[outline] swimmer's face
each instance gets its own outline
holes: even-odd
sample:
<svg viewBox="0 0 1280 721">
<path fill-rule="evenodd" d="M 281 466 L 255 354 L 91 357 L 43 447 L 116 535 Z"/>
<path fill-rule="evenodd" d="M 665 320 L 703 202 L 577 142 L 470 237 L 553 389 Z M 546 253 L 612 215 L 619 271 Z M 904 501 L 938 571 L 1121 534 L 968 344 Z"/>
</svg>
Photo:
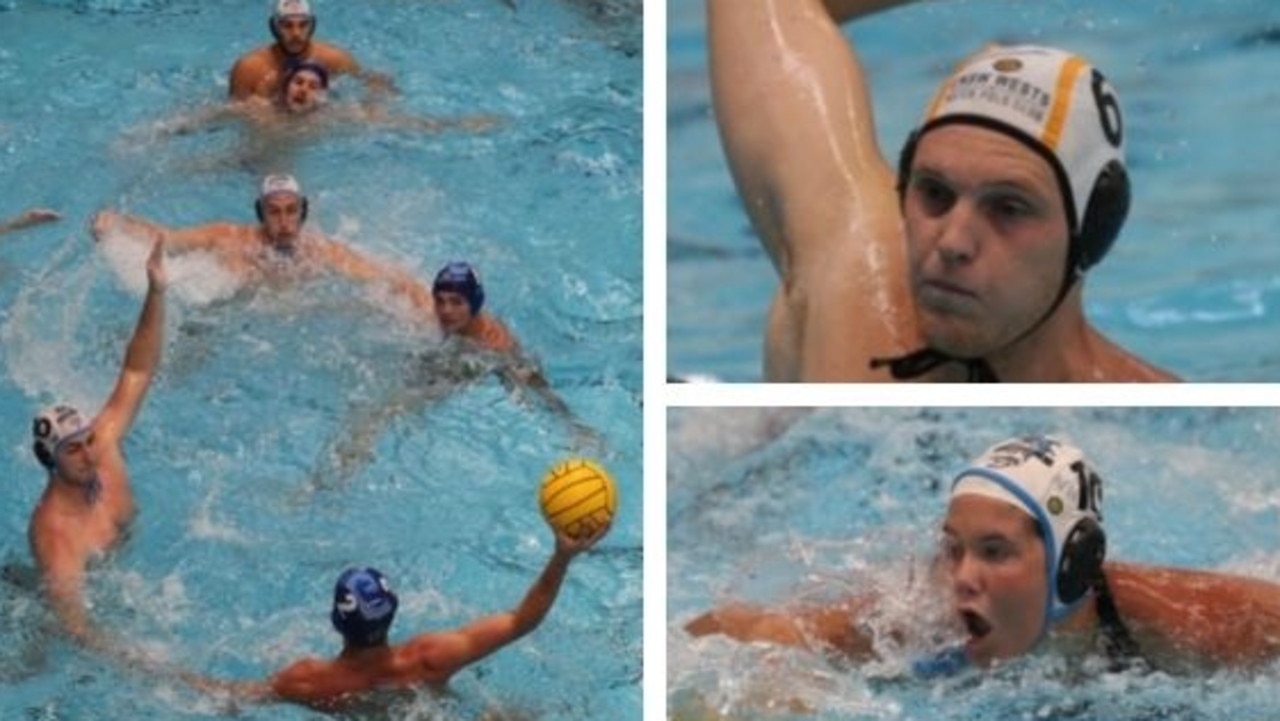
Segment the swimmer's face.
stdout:
<svg viewBox="0 0 1280 721">
<path fill-rule="evenodd" d="M 290 113 L 299 113 L 308 112 L 317 108 L 324 101 L 326 93 L 322 79 L 315 73 L 308 70 L 302 70 L 291 76 L 283 92 L 285 107 Z"/>
<path fill-rule="evenodd" d="M 79 483 L 87 483 L 95 476 L 96 454 L 95 444 L 97 435 L 92 431 L 81 438 L 65 442 L 57 451 L 56 462 L 58 473 L 69 480 Z"/>
<path fill-rule="evenodd" d="M 311 17 L 304 15 L 291 15 L 275 18 L 274 22 L 278 35 L 278 41 L 283 50 L 290 55 L 300 55 L 307 49 L 312 32 L 313 22 Z"/>
<path fill-rule="evenodd" d="M 456 291 L 441 290 L 433 293 L 436 314 L 442 330 L 447 333 L 459 333 L 464 331 L 473 318 L 469 303 L 465 295 Z"/>
<path fill-rule="evenodd" d="M 911 287 L 923 335 L 930 346 L 958 357 L 984 357 L 1007 346 L 1034 325 L 1051 306 L 1062 283 L 1070 236 L 1062 195 L 1050 164 L 1030 149 L 1003 133 L 964 124 L 939 127 L 922 136 L 903 199 Z"/>
<path fill-rule="evenodd" d="M 970 661 L 984 668 L 997 660 L 1013 658 L 1028 652 L 1037 642 L 1044 624 L 1047 587 L 1044 546 L 1033 519 L 1020 509 L 1002 501 L 975 495 L 960 495 L 951 500 L 943 529 L 942 557 L 951 588 L 957 621 L 969 634 L 965 649 Z"/>
<path fill-rule="evenodd" d="M 263 211 L 262 226 L 268 241 L 276 245 L 290 245 L 296 241 L 300 233 L 302 225 L 302 199 L 293 193 L 285 192 L 278 192 L 270 195 L 262 200 Z"/>
</svg>

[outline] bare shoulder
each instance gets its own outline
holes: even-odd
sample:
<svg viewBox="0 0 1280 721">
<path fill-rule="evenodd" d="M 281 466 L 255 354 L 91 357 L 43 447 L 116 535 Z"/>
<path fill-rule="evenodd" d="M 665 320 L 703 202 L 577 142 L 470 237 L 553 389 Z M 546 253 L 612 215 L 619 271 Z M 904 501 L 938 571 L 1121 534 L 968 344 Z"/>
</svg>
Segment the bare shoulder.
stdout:
<svg viewBox="0 0 1280 721">
<path fill-rule="evenodd" d="M 354 57 L 347 51 L 334 45 L 318 41 L 313 41 L 311 55 L 313 59 L 318 61 L 332 72 L 337 73 L 345 73 L 354 72 L 358 67 Z"/>
<path fill-rule="evenodd" d="M 237 59 L 230 72 L 230 94 L 233 98 L 242 99 L 261 92 L 263 84 L 274 79 L 276 71 L 275 63 L 270 46 L 264 46 L 248 52 Z"/>
<path fill-rule="evenodd" d="M 1095 377 L 1086 380 L 1106 382 L 1167 383 L 1182 381 L 1176 375 L 1145 360 L 1104 338 L 1105 345 L 1100 358 L 1094 367 Z"/>
</svg>

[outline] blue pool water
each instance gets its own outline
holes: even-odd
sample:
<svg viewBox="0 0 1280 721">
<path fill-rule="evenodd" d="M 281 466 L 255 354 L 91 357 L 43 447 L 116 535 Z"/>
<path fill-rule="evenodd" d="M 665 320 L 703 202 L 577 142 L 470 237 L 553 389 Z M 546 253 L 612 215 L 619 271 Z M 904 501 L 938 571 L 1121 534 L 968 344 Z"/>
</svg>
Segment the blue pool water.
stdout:
<svg viewBox="0 0 1280 721">
<path fill-rule="evenodd" d="M 1280 216 L 1274 190 L 1280 183 L 1273 163 L 1259 160 L 1277 155 L 1274 127 L 1280 122 L 1280 90 L 1264 80 L 1280 70 L 1279 11 L 1274 3 L 1246 0 L 1181 3 L 1112 3 L 1101 0 L 1028 4 L 1005 0 L 929 3 L 897 9 L 848 25 L 871 79 L 880 143 L 893 159 L 937 84 L 957 60 L 991 39 L 1060 45 L 1086 55 L 1108 74 L 1125 104 L 1130 169 L 1134 184 L 1133 210 L 1115 248 L 1089 278 L 1085 311 L 1104 333 L 1152 361 L 1194 381 L 1273 381 L 1280 377 L 1280 251 L 1270 238 Z M 708 373 L 735 382 L 761 379 L 762 328 L 777 276 L 756 242 L 728 175 L 710 112 L 703 3 L 696 0 L 668 0 L 668 368 L 675 373 Z"/>
<path fill-rule="evenodd" d="M 131 637 L 155 655 L 204 674 L 259 679 L 298 657 L 335 653 L 340 645 L 327 620 L 333 580 L 348 564 L 374 564 L 390 577 L 402 599 L 392 641 L 515 607 L 549 556 L 553 541 L 537 511 L 536 488 L 543 471 L 572 450 L 571 432 L 544 408 L 515 402 L 496 380 L 485 378 L 388 420 L 369 461 L 342 483 L 312 482 L 311 475 L 352 421 L 398 400 L 417 374 L 414 358 L 437 343 L 376 290 L 327 280 L 290 288 L 238 289 L 205 257 L 172 259 L 168 341 L 160 375 L 126 445 L 140 512 L 130 540 L 89 579 L 94 617 L 104 629 Z M 423 695 L 395 701 L 394 718 L 476 718 L 487 709 L 539 719 L 639 719 L 641 651 L 641 72 L 639 3 L 604 3 L 605 13 L 574 2 L 377 3 L 318 0 L 319 37 L 350 49 L 367 67 L 392 74 L 401 90 L 398 112 L 436 116 L 494 113 L 504 121 L 496 131 L 478 135 L 351 128 L 301 143 L 288 163 L 310 197 L 310 225 L 426 279 L 451 258 L 471 258 L 486 280 L 489 308 L 506 320 L 574 412 L 599 432 L 620 490 L 620 515 L 597 551 L 576 559 L 557 605 L 537 632 L 457 677 L 447 698 Z M 143 249 L 126 237 L 94 248 L 85 225 L 96 209 L 113 206 L 179 227 L 221 220 L 251 223 L 259 169 L 242 161 L 240 131 L 233 127 L 164 139 L 152 133 L 158 123 L 221 101 L 228 67 L 238 55 L 267 41 L 267 2 L 171 0 L 0 1 L 0 218 L 37 205 L 57 208 L 65 219 L 0 240 L 0 419 L 7 430 L 0 495 L 0 559 L 10 568 L 30 569 L 25 527 L 44 480 L 29 451 L 29 419 L 38 406 L 63 398 L 93 412 L 111 387 L 140 303 Z M 0 718 L 204 718 L 221 709 L 180 686 L 114 667 L 43 629 L 49 618 L 26 581 L 0 584 Z M 243 718 L 313 718 L 313 713 L 290 706 L 244 710 Z M 350 99 L 361 94 L 346 81 L 336 91 Z"/>
<path fill-rule="evenodd" d="M 1063 434 L 1087 451 L 1103 480 L 1109 557 L 1136 562 L 1219 570 L 1280 582 L 1280 484 L 1269 458 L 1280 424 L 1276 409 L 672 409 L 668 415 L 668 696 L 674 718 L 703 718 L 699 709 L 709 705 L 736 719 L 791 718 L 786 708 L 769 710 L 768 701 L 799 699 L 813 711 L 795 718 L 952 720 L 1005 719 L 1260 719 L 1273 717 L 1280 695 L 1273 681 L 1280 662 L 1253 674 L 1223 672 L 1184 676 L 1120 674 L 1069 680 L 1051 653 L 1029 658 L 1000 672 L 935 683 L 897 679 L 905 658 L 839 670 L 814 654 L 686 635 L 682 624 L 715 605 L 733 599 L 768 605 L 851 593 L 874 584 L 901 589 L 907 574 L 928 561 L 951 475 L 989 445 L 1024 432 Z"/>
</svg>

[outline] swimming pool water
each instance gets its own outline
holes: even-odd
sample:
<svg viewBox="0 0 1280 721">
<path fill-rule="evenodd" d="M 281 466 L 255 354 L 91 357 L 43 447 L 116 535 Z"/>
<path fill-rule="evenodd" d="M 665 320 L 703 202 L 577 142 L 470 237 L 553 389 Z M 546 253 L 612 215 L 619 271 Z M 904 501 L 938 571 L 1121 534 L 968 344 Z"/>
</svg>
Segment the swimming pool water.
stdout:
<svg viewBox="0 0 1280 721">
<path fill-rule="evenodd" d="M 1151 361 L 1193 381 L 1273 381 L 1280 377 L 1279 251 L 1267 238 L 1279 218 L 1272 190 L 1279 184 L 1274 165 L 1257 159 L 1276 155 L 1273 128 L 1280 119 L 1279 90 L 1260 80 L 1280 68 L 1276 6 L 1262 1 L 1112 4 L 1101 0 L 1028 4 L 1006 1 L 917 3 L 850 24 L 845 30 L 855 41 L 870 78 L 881 145 L 893 159 L 936 86 L 956 61 L 989 40 L 1060 45 L 1085 55 L 1103 70 L 1119 92 L 1126 113 L 1127 155 L 1134 184 L 1133 208 L 1122 234 L 1106 260 L 1090 274 L 1085 297 L 1086 313 L 1105 334 Z M 730 381 L 760 380 L 763 322 L 776 285 L 776 274 L 754 238 L 725 166 L 710 109 L 703 2 L 668 0 L 668 368 L 673 373 L 709 373 Z"/>
<path fill-rule="evenodd" d="M 339 650 L 327 618 L 333 581 L 348 564 L 372 564 L 388 574 L 402 601 L 392 641 L 515 607 L 551 553 L 552 539 L 536 509 L 536 488 L 543 471 L 573 449 L 570 431 L 537 403 L 518 403 L 491 378 L 461 386 L 432 406 L 396 415 L 376 437 L 375 455 L 344 483 L 314 483 L 311 476 L 357 417 L 395 402 L 422 372 L 416 360 L 438 340 L 412 327 L 394 301 L 378 291 L 327 279 L 287 288 L 238 289 L 206 258 L 171 259 L 168 343 L 157 380 L 126 444 L 140 514 L 129 541 L 91 575 L 90 596 L 99 625 L 193 671 L 228 678 L 261 678 L 294 659 Z M 392 701 L 392 718 L 475 718 L 486 710 L 545 719 L 640 718 L 642 544 L 640 527 L 641 183 L 639 5 L 620 2 L 602 16 L 571 2 L 394 4 L 319 1 L 318 37 L 348 48 L 367 67 L 392 74 L 401 90 L 397 111 L 424 116 L 498 115 L 502 126 L 478 135 L 352 128 L 301 144 L 288 164 L 311 199 L 310 225 L 426 280 L 449 259 L 470 258 L 483 274 L 490 308 L 507 322 L 575 413 L 599 431 L 620 490 L 620 516 L 597 550 L 576 560 L 555 609 L 532 635 L 458 676 L 445 697 L 422 694 Z M 28 448 L 29 418 L 40 405 L 62 398 L 94 411 L 112 384 L 139 307 L 144 249 L 125 240 L 94 248 L 85 226 L 96 209 L 110 206 L 180 227 L 222 220 L 249 223 L 261 170 L 239 159 L 240 130 L 227 128 L 164 139 L 153 136 L 155 124 L 223 100 L 227 68 L 241 53 L 269 41 L 266 3 L 123 0 L 0 3 L 0 174 L 6 190 L 2 217 L 36 204 L 60 210 L 64 221 L 4 237 L 0 244 L 0 418 L 11 431 L 3 459 L 3 563 L 30 572 L 25 525 L 44 482 Z M 204 718 L 225 711 L 185 688 L 125 670 L 76 650 L 43 628 L 48 618 L 27 578 L 1 585 L 0 718 Z M 244 718 L 314 718 L 312 711 L 283 706 L 244 709 Z M 359 89 L 341 80 L 339 98 L 359 98 Z"/>
<path fill-rule="evenodd" d="M 705 703 L 737 719 L 793 718 L 786 707 L 767 710 L 768 700 L 802 699 L 812 710 L 793 717 L 829 719 L 1174 719 L 1270 718 L 1280 698 L 1273 683 L 1277 664 L 1252 674 L 1225 671 L 1177 678 L 1162 674 L 1071 678 L 1051 654 L 1029 658 L 1001 672 L 932 683 L 896 679 L 905 659 L 841 669 L 813 654 L 686 635 L 682 624 L 715 605 L 732 599 L 767 604 L 852 593 L 871 584 L 897 584 L 929 557 L 952 474 L 991 444 L 1024 432 L 1062 434 L 1083 448 L 1103 479 L 1109 558 L 1145 563 L 1221 570 L 1280 582 L 1280 486 L 1267 459 L 1280 422 L 1276 409 L 1161 408 L 1139 409 L 672 409 L 668 414 L 668 699 L 674 717 L 699 718 L 697 709 Z"/>
</svg>

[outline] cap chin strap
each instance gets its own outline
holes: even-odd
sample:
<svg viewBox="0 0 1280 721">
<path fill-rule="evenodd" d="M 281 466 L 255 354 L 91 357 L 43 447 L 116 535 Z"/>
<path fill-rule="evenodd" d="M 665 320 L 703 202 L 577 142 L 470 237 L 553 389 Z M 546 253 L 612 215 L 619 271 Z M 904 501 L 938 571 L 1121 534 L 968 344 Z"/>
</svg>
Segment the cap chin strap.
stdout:
<svg viewBox="0 0 1280 721">
<path fill-rule="evenodd" d="M 1001 381 L 985 357 L 970 358 L 958 357 L 927 346 L 901 356 L 872 358 L 869 363 L 869 368 L 874 370 L 887 366 L 894 380 L 910 380 L 920 377 L 940 366 L 949 363 L 962 363 L 967 369 L 966 383 L 993 383 Z M 1069 245 L 1069 250 L 1064 277 L 1057 295 L 1046 311 L 1029 327 L 1001 348 L 1012 347 L 1033 334 L 1053 316 L 1079 278 L 1083 275 L 1080 260 L 1080 243 L 1078 237 L 1073 237 Z"/>
</svg>

